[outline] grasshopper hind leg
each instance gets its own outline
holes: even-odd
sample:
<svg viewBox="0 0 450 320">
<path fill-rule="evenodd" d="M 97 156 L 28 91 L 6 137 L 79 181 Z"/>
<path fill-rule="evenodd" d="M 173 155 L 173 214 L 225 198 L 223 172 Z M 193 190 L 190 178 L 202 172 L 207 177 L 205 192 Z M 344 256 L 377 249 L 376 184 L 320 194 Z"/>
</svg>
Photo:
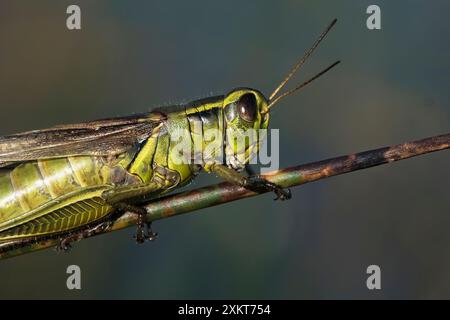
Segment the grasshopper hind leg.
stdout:
<svg viewBox="0 0 450 320">
<path fill-rule="evenodd" d="M 151 222 L 145 222 L 144 218 L 147 212 L 144 208 L 131 205 L 124 203 L 115 204 L 116 212 L 111 215 L 108 220 L 102 222 L 82 230 L 75 231 L 67 235 L 60 238 L 60 242 L 56 247 L 56 251 L 61 252 L 68 252 L 72 247 L 71 243 L 76 242 L 102 232 L 112 226 L 117 219 L 125 212 L 130 212 L 138 215 L 137 230 L 135 237 L 137 243 L 142 244 L 147 240 L 152 241 L 156 239 L 157 233 L 152 232 Z"/>
<path fill-rule="evenodd" d="M 115 219 L 109 219 L 109 220 L 101 222 L 93 226 L 80 230 L 72 232 L 68 235 L 64 236 L 59 239 L 59 244 L 55 247 L 56 251 L 61 252 L 65 252 L 69 251 L 72 247 L 72 243 L 94 235 L 98 233 L 102 232 L 110 227 L 114 223 Z"/>
</svg>

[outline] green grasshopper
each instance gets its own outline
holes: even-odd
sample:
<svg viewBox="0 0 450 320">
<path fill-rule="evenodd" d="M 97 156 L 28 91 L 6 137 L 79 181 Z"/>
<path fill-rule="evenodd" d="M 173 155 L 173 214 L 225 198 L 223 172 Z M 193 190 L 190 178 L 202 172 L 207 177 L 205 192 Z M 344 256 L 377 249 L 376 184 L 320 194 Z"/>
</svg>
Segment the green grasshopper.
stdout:
<svg viewBox="0 0 450 320">
<path fill-rule="evenodd" d="M 136 240 L 139 244 L 156 236 L 145 222 L 146 211 L 140 205 L 190 182 L 200 170 L 216 174 L 226 180 L 254 191 L 272 191 L 282 200 L 292 197 L 290 192 L 256 175 L 243 176 L 240 172 L 258 152 L 259 144 L 247 144 L 238 150 L 226 131 L 239 135 L 250 129 L 260 130 L 268 128 L 270 110 L 280 100 L 308 84 L 335 66 L 339 60 L 309 80 L 291 90 L 276 96 L 307 59 L 334 25 L 335 19 L 319 37 L 311 48 L 298 62 L 271 95 L 267 98 L 258 90 L 247 88 L 237 88 L 225 95 L 211 97 L 195 101 L 179 106 L 176 111 L 164 108 L 143 114 L 61 126 L 0 137 L 0 223 L 0 248 L 52 237 L 61 238 L 61 248 L 65 249 L 74 240 L 111 225 L 117 215 L 127 211 L 138 215 Z M 193 143 L 198 138 L 197 130 L 215 129 L 221 133 L 218 147 L 225 155 L 224 161 L 219 161 L 209 153 L 205 152 L 207 143 L 204 139 L 194 144 L 194 153 L 201 155 L 202 163 L 179 163 L 174 160 L 177 155 L 171 132 L 181 128 L 187 130 Z"/>
</svg>

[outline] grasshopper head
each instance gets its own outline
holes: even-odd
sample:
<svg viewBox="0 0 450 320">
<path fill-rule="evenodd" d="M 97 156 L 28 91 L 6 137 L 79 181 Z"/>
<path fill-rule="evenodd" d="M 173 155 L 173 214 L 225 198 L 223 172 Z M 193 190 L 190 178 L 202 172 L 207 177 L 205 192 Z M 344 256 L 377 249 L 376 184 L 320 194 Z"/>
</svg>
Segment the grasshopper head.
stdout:
<svg viewBox="0 0 450 320">
<path fill-rule="evenodd" d="M 228 128 L 233 128 L 246 130 L 251 128 L 256 129 L 264 129 L 268 127 L 269 117 L 267 106 L 268 106 L 268 102 L 264 95 L 260 92 L 258 90 L 246 88 L 238 88 L 227 94 L 224 100 L 224 115 Z"/>
<path fill-rule="evenodd" d="M 308 80 L 285 92 L 278 94 L 283 87 L 287 84 L 292 77 L 305 62 L 336 23 L 335 18 L 322 33 L 313 45 L 299 61 L 294 66 L 283 80 L 267 99 L 264 95 L 257 90 L 248 88 L 239 88 L 232 91 L 224 98 L 223 110 L 226 127 L 226 133 L 225 150 L 226 162 L 228 166 L 238 170 L 244 168 L 245 166 L 258 151 L 262 140 L 266 132 L 262 129 L 268 128 L 269 116 L 269 111 L 284 98 L 298 91 L 337 65 L 340 61 L 334 63 Z"/>
<path fill-rule="evenodd" d="M 258 152 L 260 143 L 264 136 L 259 129 L 266 129 L 269 123 L 268 102 L 264 95 L 257 90 L 246 88 L 238 88 L 227 94 L 224 100 L 223 110 L 226 132 L 225 152 L 227 165 L 235 169 L 239 170 L 243 169 L 253 156 Z"/>
</svg>

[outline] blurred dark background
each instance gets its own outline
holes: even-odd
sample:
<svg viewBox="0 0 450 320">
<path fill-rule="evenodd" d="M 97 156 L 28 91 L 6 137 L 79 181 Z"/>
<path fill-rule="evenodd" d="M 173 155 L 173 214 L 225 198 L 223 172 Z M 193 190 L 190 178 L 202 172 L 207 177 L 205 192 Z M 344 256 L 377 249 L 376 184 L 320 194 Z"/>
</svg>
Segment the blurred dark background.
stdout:
<svg viewBox="0 0 450 320">
<path fill-rule="evenodd" d="M 450 132 L 449 1 L 220 1 L 22 1 L 0 0 L 0 135 L 61 124 L 147 111 L 153 107 L 226 92 L 237 86 L 255 87 L 267 93 L 274 88 L 294 62 L 313 42 L 326 25 L 335 17 L 339 19 L 337 26 L 293 82 L 298 83 L 337 59 L 343 59 L 341 65 L 297 95 L 285 100 L 272 115 L 271 128 L 280 128 L 281 167 L 289 166 L 444 133 Z M 293 200 L 275 203 L 271 194 L 232 203 L 155 223 L 154 228 L 161 235 L 156 242 L 138 246 L 132 238 L 134 228 L 79 242 L 69 254 L 58 254 L 49 249 L 0 262 L 0 298 L 288 298 L 450 298 L 450 177 L 450 152 L 445 151 L 329 179 L 293 189 Z M 66 9 L 69 4 L 78 4 L 82 11 L 82 31 L 69 31 L 66 27 Z M 66 290 L 66 267 L 71 264 L 80 265 L 82 272 L 82 291 Z M 366 267 L 372 264 L 380 265 L 382 272 L 382 290 L 374 292 L 366 288 Z M 366 9 L 371 3 L 381 6 L 382 31 L 371 31 L 366 28 Z M 203 175 L 192 187 L 217 182 L 215 178 Z"/>
</svg>

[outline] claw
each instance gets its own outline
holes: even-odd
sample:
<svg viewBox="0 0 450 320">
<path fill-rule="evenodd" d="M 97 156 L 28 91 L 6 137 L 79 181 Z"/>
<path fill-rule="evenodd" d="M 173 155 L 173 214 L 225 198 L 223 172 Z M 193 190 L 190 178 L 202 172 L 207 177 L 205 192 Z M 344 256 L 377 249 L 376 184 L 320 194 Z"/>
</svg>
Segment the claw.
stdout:
<svg viewBox="0 0 450 320">
<path fill-rule="evenodd" d="M 152 233 L 147 233 L 149 234 L 145 235 L 145 240 L 152 241 L 156 240 L 157 236 L 158 238 L 158 233 L 156 233 L 150 232 Z"/>
<path fill-rule="evenodd" d="M 152 241 L 156 240 L 157 236 L 158 238 L 158 233 L 152 231 L 151 224 L 152 223 L 147 223 L 147 235 L 146 233 L 145 237 L 148 241 Z"/>
<path fill-rule="evenodd" d="M 134 236 L 134 240 L 135 239 L 137 244 L 143 244 L 145 241 L 145 239 L 143 235 L 141 234 L 137 234 Z"/>
<path fill-rule="evenodd" d="M 276 194 L 276 198 L 273 200 L 289 200 L 292 196 L 290 189 L 285 189 L 279 186 L 278 185 L 258 176 L 250 176 L 249 178 L 248 176 L 246 183 L 248 188 L 253 190 L 257 192 L 262 190 L 267 191 L 272 191 Z"/>
<path fill-rule="evenodd" d="M 59 244 L 55 246 L 55 251 L 59 253 L 62 252 L 67 252 L 72 248 L 71 241 L 73 241 L 74 240 L 70 237 L 65 237 L 67 238 L 61 238 Z"/>
<path fill-rule="evenodd" d="M 137 234 L 133 237 L 136 239 L 136 243 L 141 244 L 143 244 L 146 240 L 150 241 L 154 241 L 157 238 L 158 234 L 158 233 L 153 232 L 151 228 L 151 223 L 146 223 L 147 228 L 147 232 L 145 232 L 143 226 L 144 226 L 143 222 L 142 224 L 138 225 Z"/>
<path fill-rule="evenodd" d="M 141 237 L 134 236 L 134 240 L 135 239 L 137 244 L 143 244 L 145 241 L 145 239 Z"/>
<path fill-rule="evenodd" d="M 277 188 L 274 192 L 275 192 L 277 196 L 274 200 L 278 200 L 279 199 L 282 201 L 291 199 L 292 195 L 290 189 Z"/>
</svg>

